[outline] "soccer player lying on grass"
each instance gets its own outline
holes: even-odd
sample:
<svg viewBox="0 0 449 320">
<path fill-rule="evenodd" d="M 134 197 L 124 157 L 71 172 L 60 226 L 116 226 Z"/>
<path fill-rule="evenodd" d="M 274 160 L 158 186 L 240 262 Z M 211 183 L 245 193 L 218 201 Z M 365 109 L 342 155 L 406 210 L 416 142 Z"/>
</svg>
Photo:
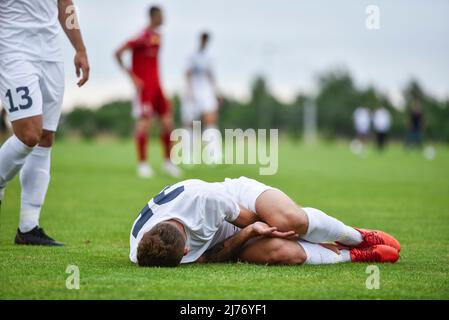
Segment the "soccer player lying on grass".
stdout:
<svg viewBox="0 0 449 320">
<path fill-rule="evenodd" d="M 166 188 L 146 205 L 133 225 L 130 237 L 130 260 L 142 267 L 156 266 L 163 267 L 173 267 L 188 263 L 226 262 L 239 260 L 252 263 L 267 264 L 328 264 L 344 262 L 396 262 L 399 258 L 400 244 L 395 238 L 383 232 L 352 228 L 316 209 L 300 207 L 281 191 L 245 177 L 237 179 L 228 179 L 220 183 L 209 183 L 199 180 L 187 180 Z"/>
</svg>

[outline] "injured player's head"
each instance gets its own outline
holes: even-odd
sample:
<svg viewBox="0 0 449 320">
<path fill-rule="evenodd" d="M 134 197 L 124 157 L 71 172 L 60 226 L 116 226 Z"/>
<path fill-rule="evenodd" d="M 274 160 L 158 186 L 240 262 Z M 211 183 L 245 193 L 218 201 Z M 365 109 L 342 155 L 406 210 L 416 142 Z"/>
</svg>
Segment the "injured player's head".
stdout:
<svg viewBox="0 0 449 320">
<path fill-rule="evenodd" d="M 137 255 L 138 265 L 142 267 L 175 267 L 179 265 L 184 255 L 188 254 L 188 249 L 185 247 L 187 238 L 183 225 L 179 222 L 175 220 L 169 220 L 156 225 L 149 231 L 144 234 L 138 246 Z"/>
</svg>

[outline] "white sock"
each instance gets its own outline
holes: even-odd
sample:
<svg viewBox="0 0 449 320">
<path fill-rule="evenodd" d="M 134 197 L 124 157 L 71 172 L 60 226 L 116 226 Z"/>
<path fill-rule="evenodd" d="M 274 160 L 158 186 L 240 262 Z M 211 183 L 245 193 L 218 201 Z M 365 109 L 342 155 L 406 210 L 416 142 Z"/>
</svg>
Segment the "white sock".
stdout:
<svg viewBox="0 0 449 320">
<path fill-rule="evenodd" d="M 51 148 L 35 147 L 32 152 L 26 160 L 21 172 L 20 178 L 22 189 L 21 202 L 20 219 L 19 228 L 21 232 L 26 232 L 30 231 L 39 225 L 39 219 L 42 206 L 43 205 L 50 181 L 50 170 Z"/>
<path fill-rule="evenodd" d="M 340 221 L 332 217 L 317 209 L 311 208 L 303 208 L 308 217 L 309 224 L 307 233 L 302 238 L 310 242 L 315 243 L 338 242 L 350 246 L 354 246 L 360 244 L 363 240 L 360 232 L 351 227 L 347 226 Z"/>
<path fill-rule="evenodd" d="M 306 262 L 304 264 L 312 265 L 333 264 L 346 262 L 350 262 L 351 260 L 350 254 L 348 250 L 341 250 L 339 254 L 318 244 L 308 242 L 299 240 L 298 243 L 304 250 L 306 252 L 307 258 Z"/>
<path fill-rule="evenodd" d="M 6 186 L 6 184 L 14 178 L 20 170 L 24 164 L 27 157 L 31 152 L 34 148 L 29 147 L 23 143 L 14 135 L 4 143 L 0 149 L 0 190 L 3 190 Z"/>
</svg>

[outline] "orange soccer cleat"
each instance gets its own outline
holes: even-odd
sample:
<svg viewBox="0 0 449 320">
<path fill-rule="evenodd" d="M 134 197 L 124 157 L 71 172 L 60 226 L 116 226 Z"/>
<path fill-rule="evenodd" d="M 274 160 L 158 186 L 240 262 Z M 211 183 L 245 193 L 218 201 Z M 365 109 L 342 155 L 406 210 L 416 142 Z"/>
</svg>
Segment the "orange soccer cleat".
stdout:
<svg viewBox="0 0 449 320">
<path fill-rule="evenodd" d="M 401 246 L 399 242 L 392 236 L 382 231 L 354 228 L 361 233 L 363 240 L 361 244 L 356 247 L 361 248 L 365 248 L 377 245 L 385 245 L 391 247 L 395 249 L 399 252 L 401 251 Z"/>
<path fill-rule="evenodd" d="M 399 257 L 399 252 L 395 249 L 389 246 L 383 245 L 377 245 L 366 248 L 355 248 L 350 250 L 351 262 L 369 262 L 390 263 L 394 263 L 398 261 Z"/>
</svg>

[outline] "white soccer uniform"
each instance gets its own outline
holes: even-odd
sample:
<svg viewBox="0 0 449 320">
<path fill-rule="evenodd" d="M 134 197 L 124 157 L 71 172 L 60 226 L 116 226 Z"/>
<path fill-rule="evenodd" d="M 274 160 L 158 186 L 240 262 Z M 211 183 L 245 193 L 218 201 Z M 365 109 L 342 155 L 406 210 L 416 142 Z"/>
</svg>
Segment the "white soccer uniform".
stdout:
<svg viewBox="0 0 449 320">
<path fill-rule="evenodd" d="M 43 128 L 50 131 L 56 131 L 61 113 L 61 108 L 64 91 L 64 68 L 62 60 L 62 53 L 60 47 L 60 24 L 59 26 L 57 0 L 1 0 L 0 6 L 0 98 L 11 122 L 43 114 Z"/>
<path fill-rule="evenodd" d="M 211 59 L 206 51 L 200 51 L 193 54 L 189 59 L 187 68 L 192 74 L 191 83 L 192 97 L 186 96 L 183 102 L 182 115 L 184 123 L 189 123 L 195 120 L 200 120 L 203 113 L 216 112 L 218 109 L 218 103 L 213 85 L 209 76 L 213 73 L 213 69 Z"/>
<path fill-rule="evenodd" d="M 390 113 L 387 109 L 383 108 L 378 108 L 375 112 L 373 116 L 373 124 L 376 131 L 382 133 L 386 133 L 390 130 L 391 126 L 391 117 Z"/>
<path fill-rule="evenodd" d="M 367 108 L 363 107 L 360 107 L 355 110 L 353 117 L 355 128 L 358 134 L 364 135 L 368 134 L 370 129 L 371 117 L 370 112 Z"/>
<path fill-rule="evenodd" d="M 199 180 L 187 180 L 176 184 L 167 188 L 157 196 L 149 201 L 134 223 L 130 234 L 130 258 L 132 262 L 137 263 L 137 249 L 140 241 L 146 232 L 150 231 L 154 226 L 161 222 L 174 219 L 180 222 L 184 225 L 187 236 L 186 246 L 190 249 L 189 253 L 182 259 L 181 263 L 192 263 L 199 259 L 208 248 L 222 241 L 236 233 L 239 229 L 231 224 L 240 214 L 239 205 L 255 212 L 256 200 L 263 192 L 272 188 L 256 181 L 242 177 L 238 179 L 228 179 L 220 183 L 209 183 Z"/>
</svg>

